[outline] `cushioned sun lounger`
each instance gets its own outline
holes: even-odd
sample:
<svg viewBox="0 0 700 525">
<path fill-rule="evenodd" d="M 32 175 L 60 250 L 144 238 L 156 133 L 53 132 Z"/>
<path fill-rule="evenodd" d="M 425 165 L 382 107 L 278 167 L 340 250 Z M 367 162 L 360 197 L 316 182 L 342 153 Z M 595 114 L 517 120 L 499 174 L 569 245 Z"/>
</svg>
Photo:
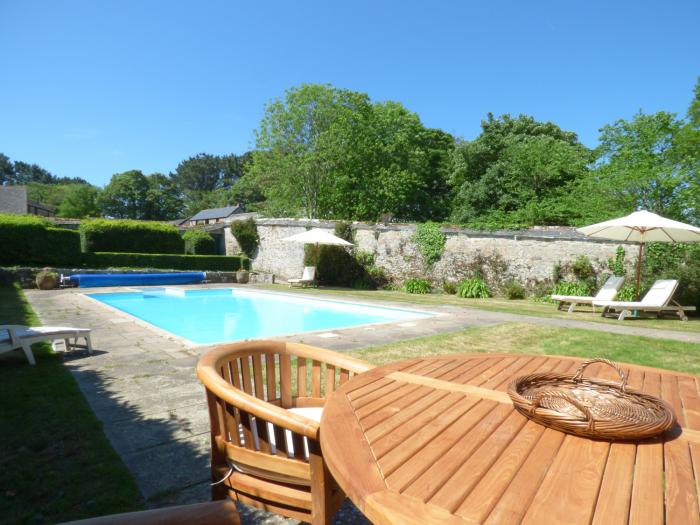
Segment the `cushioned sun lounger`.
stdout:
<svg viewBox="0 0 700 525">
<path fill-rule="evenodd" d="M 302 286 L 312 285 L 315 279 L 316 267 L 312 266 L 308 266 L 304 268 L 302 277 L 299 279 L 289 279 L 288 281 L 290 289 L 294 284 Z"/>
<path fill-rule="evenodd" d="M 646 294 L 641 301 L 628 302 L 618 301 L 595 301 L 594 305 L 603 307 L 602 315 L 606 316 L 619 311 L 618 320 L 624 320 L 626 317 L 633 316 L 635 312 L 644 312 L 655 313 L 660 316 L 664 313 L 675 313 L 682 321 L 687 321 L 686 311 L 696 311 L 696 306 L 683 306 L 671 300 L 678 286 L 678 280 L 657 280 Z"/>
<path fill-rule="evenodd" d="M 593 305 L 598 301 L 610 301 L 614 299 L 619 291 L 624 281 L 624 277 L 611 276 L 595 296 L 577 296 L 555 295 L 550 296 L 553 300 L 558 301 L 558 309 L 561 309 L 564 304 L 570 304 L 568 310 L 569 314 L 573 312 L 577 304 L 582 304 Z"/>
<path fill-rule="evenodd" d="M 55 350 L 57 341 L 64 341 L 66 351 L 76 348 L 86 349 L 92 354 L 91 330 L 86 328 L 58 327 L 47 326 L 31 327 L 20 325 L 0 325 L 0 353 L 6 352 L 21 348 L 30 364 L 35 366 L 36 362 L 31 349 L 32 344 L 43 341 L 51 341 Z M 84 339 L 86 344 L 78 344 L 78 339 Z"/>
</svg>

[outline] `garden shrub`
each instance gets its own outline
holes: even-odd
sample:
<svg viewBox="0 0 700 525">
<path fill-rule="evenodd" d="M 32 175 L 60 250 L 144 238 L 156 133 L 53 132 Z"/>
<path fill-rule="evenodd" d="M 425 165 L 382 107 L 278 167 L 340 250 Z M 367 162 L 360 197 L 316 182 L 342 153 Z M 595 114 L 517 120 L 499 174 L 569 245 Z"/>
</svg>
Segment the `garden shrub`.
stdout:
<svg viewBox="0 0 700 525">
<path fill-rule="evenodd" d="M 630 284 L 622 286 L 615 299 L 617 301 L 636 301 L 636 284 Z"/>
<path fill-rule="evenodd" d="M 584 282 L 589 282 L 595 285 L 596 278 L 596 274 L 590 259 L 585 255 L 579 255 L 572 265 L 572 270 L 577 280 Z"/>
<path fill-rule="evenodd" d="M 519 282 L 515 280 L 511 280 L 506 283 L 503 288 L 504 294 L 507 298 L 511 300 L 520 299 L 524 299 L 526 296 L 526 291 L 523 285 Z"/>
<path fill-rule="evenodd" d="M 556 283 L 560 282 L 563 278 L 563 271 L 562 267 L 561 262 L 558 262 L 553 265 L 551 275 L 552 273 L 552 282 L 556 284 Z"/>
<path fill-rule="evenodd" d="M 348 287 L 357 289 L 370 290 L 385 287 L 389 282 L 385 272 L 374 264 L 374 255 L 370 252 L 338 246 L 320 245 L 306 245 L 304 251 L 304 266 L 316 266 L 317 270 L 316 274 L 318 283 L 324 285 Z M 338 222 L 335 226 L 335 235 L 352 242 L 352 229 L 350 223 Z"/>
<path fill-rule="evenodd" d="M 335 222 L 334 230 L 334 234 L 339 237 L 349 242 L 353 242 L 352 233 L 353 232 L 351 223 L 343 221 Z"/>
<path fill-rule="evenodd" d="M 446 281 L 442 283 L 443 291 L 443 292 L 447 294 L 452 295 L 456 294 L 457 290 L 457 286 L 456 284 L 451 282 Z"/>
<path fill-rule="evenodd" d="M 404 286 L 404 291 L 410 294 L 427 294 L 431 292 L 431 287 L 430 283 L 426 280 L 417 278 L 412 278 L 405 281 Z"/>
<path fill-rule="evenodd" d="M 479 278 L 465 279 L 460 283 L 457 292 L 457 296 L 464 298 L 486 298 L 491 297 L 491 292 L 488 286 L 484 280 Z"/>
<path fill-rule="evenodd" d="M 622 246 L 618 246 L 614 257 L 608 258 L 607 263 L 609 270 L 616 276 L 624 277 L 626 273 L 625 264 L 625 251 Z"/>
<path fill-rule="evenodd" d="M 445 234 L 441 231 L 438 224 L 431 222 L 427 222 L 422 224 L 418 224 L 413 239 L 426 261 L 427 267 L 431 268 L 443 255 L 446 238 Z"/>
<path fill-rule="evenodd" d="M 538 302 L 554 302 L 550 299 L 553 292 L 553 286 L 548 282 L 539 282 L 532 288 L 533 299 Z"/>
<path fill-rule="evenodd" d="M 184 250 L 184 242 L 178 230 L 174 226 L 165 223 L 131 220 L 119 220 L 96 219 L 82 221 L 80 228 L 80 239 L 83 252 L 108 252 L 152 254 L 182 254 Z"/>
<path fill-rule="evenodd" d="M 700 244 L 678 243 L 651 243 L 645 246 L 645 252 L 642 264 L 642 293 L 652 285 L 655 280 L 662 279 L 679 279 L 679 284 L 674 299 L 683 305 L 700 307 Z"/>
<path fill-rule="evenodd" d="M 199 229 L 190 229 L 184 233 L 183 237 L 185 250 L 185 254 L 198 255 L 216 255 L 217 253 L 216 241 L 209 233 Z"/>
<path fill-rule="evenodd" d="M 590 284 L 582 281 L 562 281 L 555 284 L 552 294 L 556 295 L 579 296 L 590 296 L 592 291 Z"/>
<path fill-rule="evenodd" d="M 231 233 L 232 233 L 239 245 L 243 253 L 251 259 L 255 256 L 259 243 L 259 238 L 255 221 L 252 217 L 248 219 L 244 220 L 233 221 L 230 226 Z"/>
<path fill-rule="evenodd" d="M 0 214 L 0 266 L 15 266 L 19 265 L 36 266 L 79 266 L 81 261 L 80 242 L 80 237 L 77 231 L 53 227 L 49 221 L 38 217 L 6 214 Z"/>
<path fill-rule="evenodd" d="M 148 254 L 96 252 L 83 254 L 85 265 L 90 268 L 146 268 L 182 270 L 217 271 L 233 272 L 238 270 L 250 268 L 250 261 L 246 257 L 238 256 L 196 255 Z"/>
</svg>

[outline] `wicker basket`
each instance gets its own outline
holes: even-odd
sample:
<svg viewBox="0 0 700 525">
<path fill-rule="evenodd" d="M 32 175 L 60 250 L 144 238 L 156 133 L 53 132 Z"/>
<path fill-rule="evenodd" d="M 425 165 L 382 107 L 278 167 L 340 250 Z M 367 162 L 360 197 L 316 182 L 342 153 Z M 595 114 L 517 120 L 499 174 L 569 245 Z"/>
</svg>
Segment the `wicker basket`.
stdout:
<svg viewBox="0 0 700 525">
<path fill-rule="evenodd" d="M 592 359 L 582 363 L 573 377 L 555 373 L 535 373 L 516 378 L 509 386 L 508 392 L 516 409 L 528 418 L 545 426 L 575 435 L 610 440 L 637 440 L 657 436 L 673 426 L 675 421 L 672 409 L 665 402 L 652 396 L 627 388 L 625 374 L 616 364 L 605 359 Z M 620 382 L 584 378 L 583 374 L 587 366 L 598 361 L 613 366 L 620 376 Z"/>
</svg>

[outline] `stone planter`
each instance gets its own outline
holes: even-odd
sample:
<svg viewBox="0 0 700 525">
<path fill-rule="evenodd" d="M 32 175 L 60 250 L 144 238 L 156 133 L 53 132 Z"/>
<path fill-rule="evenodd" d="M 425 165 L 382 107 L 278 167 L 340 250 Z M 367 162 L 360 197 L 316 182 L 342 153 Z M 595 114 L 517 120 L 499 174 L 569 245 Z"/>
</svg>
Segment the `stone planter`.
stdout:
<svg viewBox="0 0 700 525">
<path fill-rule="evenodd" d="M 247 270 L 238 270 L 236 273 L 236 279 L 237 283 L 242 284 L 246 284 L 249 282 L 249 278 L 250 274 Z"/>
<path fill-rule="evenodd" d="M 38 273 L 35 280 L 37 287 L 42 290 L 50 290 L 56 288 L 58 278 L 57 273 L 45 270 Z"/>
</svg>

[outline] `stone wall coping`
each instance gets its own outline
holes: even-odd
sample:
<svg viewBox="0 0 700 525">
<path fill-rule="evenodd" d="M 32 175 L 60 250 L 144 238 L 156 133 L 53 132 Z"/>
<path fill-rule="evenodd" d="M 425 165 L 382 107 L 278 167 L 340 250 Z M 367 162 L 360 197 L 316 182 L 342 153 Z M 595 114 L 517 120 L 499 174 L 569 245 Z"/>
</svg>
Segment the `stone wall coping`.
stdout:
<svg viewBox="0 0 700 525">
<path fill-rule="evenodd" d="M 552 241 L 572 241 L 598 243 L 637 244 L 628 242 L 591 238 L 579 233 L 572 227 L 537 227 L 525 230 L 480 230 L 450 226 L 442 226 L 441 231 L 448 235 L 462 235 L 473 238 L 488 238 L 511 239 L 517 241 L 523 240 Z M 312 227 L 333 229 L 337 221 L 314 219 L 270 218 L 258 218 L 255 223 L 261 226 Z M 352 228 L 356 230 L 373 231 L 399 231 L 412 232 L 416 230 L 416 223 L 401 223 L 373 224 L 358 222 L 351 222 Z"/>
</svg>

